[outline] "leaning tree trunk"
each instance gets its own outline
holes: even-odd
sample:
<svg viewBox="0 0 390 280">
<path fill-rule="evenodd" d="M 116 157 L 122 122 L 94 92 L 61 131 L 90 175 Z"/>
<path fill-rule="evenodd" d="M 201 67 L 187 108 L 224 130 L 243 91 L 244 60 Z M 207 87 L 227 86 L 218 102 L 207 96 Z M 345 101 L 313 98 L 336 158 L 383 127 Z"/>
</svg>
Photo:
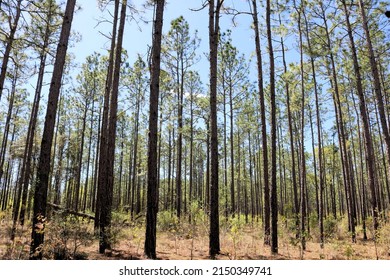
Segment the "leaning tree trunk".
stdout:
<svg viewBox="0 0 390 280">
<path fill-rule="evenodd" d="M 0 101 L 1 99 L 7 72 L 7 69 L 8 63 L 12 49 L 12 46 L 15 40 L 15 34 L 17 30 L 18 23 L 21 16 L 21 6 L 22 0 L 18 0 L 17 2 L 16 9 L 16 14 L 13 23 L 10 23 L 10 33 L 7 37 L 5 50 L 3 55 L 3 59 L 1 67 L 0 76 Z"/>
<path fill-rule="evenodd" d="M 66 55 L 76 0 L 68 0 L 66 6 L 59 42 L 57 49 L 56 58 L 54 66 L 52 79 L 51 81 L 48 100 L 44 127 L 38 164 L 34 196 L 34 202 L 32 230 L 32 241 L 30 251 L 30 259 L 42 259 L 42 252 L 41 248 L 44 242 L 44 238 L 46 218 L 47 196 L 49 179 L 51 156 L 51 148 L 52 146 L 57 109 Z"/>
</svg>

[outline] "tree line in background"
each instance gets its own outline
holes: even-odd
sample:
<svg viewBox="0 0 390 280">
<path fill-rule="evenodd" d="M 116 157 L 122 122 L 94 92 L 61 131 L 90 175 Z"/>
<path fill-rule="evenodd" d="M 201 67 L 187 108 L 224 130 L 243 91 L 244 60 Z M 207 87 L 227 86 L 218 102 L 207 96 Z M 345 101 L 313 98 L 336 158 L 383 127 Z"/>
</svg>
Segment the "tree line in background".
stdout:
<svg viewBox="0 0 390 280">
<path fill-rule="evenodd" d="M 356 242 L 356 225 L 362 225 L 365 240 L 370 226 L 376 231 L 385 220 L 390 202 L 389 61 L 389 20 L 384 16 L 385 4 L 378 1 L 297 1 L 266 1 L 248 0 L 243 10 L 234 9 L 224 0 L 204 1 L 202 10 L 208 8 L 209 22 L 209 80 L 206 87 L 195 67 L 202 58 L 198 51 L 201 39 L 182 15 L 172 20 L 168 32 L 163 35 L 164 0 L 148 1 L 154 12 L 151 49 L 130 62 L 124 42 L 126 18 L 140 16 L 127 0 L 99 1 L 102 11 L 110 11 L 112 27 L 109 37 L 111 44 L 107 53 L 94 53 L 86 58 L 77 75 L 67 46 L 78 38 L 70 31 L 77 1 L 68 0 L 64 7 L 53 0 L 32 1 L 0 0 L 0 40 L 1 44 L 0 105 L 0 203 L 1 211 L 12 211 L 13 226 L 10 238 L 14 240 L 17 226 L 32 218 L 32 238 L 30 258 L 41 259 L 45 228 L 51 207 L 92 215 L 99 238 L 99 253 L 109 250 L 112 211 L 127 212 L 131 220 L 146 214 L 145 256 L 156 259 L 156 224 L 159 211 L 166 211 L 180 219 L 193 220 L 193 206 L 210 215 L 210 257 L 215 257 L 221 250 L 219 240 L 219 219 L 237 216 L 247 223 L 257 223 L 264 228 L 264 241 L 274 254 L 278 252 L 278 217 L 294 220 L 296 235 L 304 251 L 313 220 L 319 227 L 321 248 L 325 243 L 324 220 L 347 216 L 351 242 Z M 240 52 L 233 42 L 233 30 L 221 28 L 220 18 L 250 18 L 253 35 L 248 42 L 253 44 L 254 56 Z M 47 83 L 49 88 L 48 98 L 41 96 Z"/>
</svg>

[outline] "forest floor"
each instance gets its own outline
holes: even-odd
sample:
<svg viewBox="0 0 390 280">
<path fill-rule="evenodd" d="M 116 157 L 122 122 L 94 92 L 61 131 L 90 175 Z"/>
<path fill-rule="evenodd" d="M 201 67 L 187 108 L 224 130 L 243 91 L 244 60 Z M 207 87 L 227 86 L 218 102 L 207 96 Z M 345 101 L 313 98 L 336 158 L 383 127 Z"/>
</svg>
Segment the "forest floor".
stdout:
<svg viewBox="0 0 390 280">
<path fill-rule="evenodd" d="M 306 250 L 302 252 L 300 242 L 296 240 L 291 221 L 283 219 L 279 220 L 279 253 L 275 255 L 271 254 L 269 246 L 265 246 L 263 240 L 263 231 L 261 225 L 256 222 L 246 224 L 244 217 L 226 220 L 221 217 L 220 237 L 221 253 L 216 259 L 230 260 L 237 259 L 243 260 L 264 259 L 271 260 L 275 259 L 288 260 L 292 259 L 317 260 L 323 259 L 332 260 L 368 260 L 383 259 L 390 260 L 390 224 L 384 224 L 378 232 L 377 242 L 374 243 L 372 231 L 367 230 L 368 240 L 364 240 L 361 228 L 357 227 L 357 243 L 352 243 L 347 230 L 346 221 L 342 220 L 325 223 L 327 236 L 325 245 L 322 250 L 318 241 L 318 234 L 314 226 L 307 238 Z M 112 231 L 112 249 L 104 254 L 98 254 L 98 241 L 93 232 L 93 222 L 75 217 L 57 218 L 47 224 L 45 237 L 44 258 L 49 259 L 74 259 L 107 260 L 145 259 L 143 254 L 144 234 L 144 225 L 140 222 L 129 223 L 127 220 L 123 220 L 124 215 L 114 215 Z M 186 221 L 178 223 L 176 219 L 165 213 L 158 224 L 157 243 L 157 255 L 159 259 L 168 260 L 209 260 L 208 247 L 208 226 L 206 221 L 201 219 L 191 224 Z M 30 224 L 18 228 L 16 239 L 12 243 L 9 238 L 12 222 L 8 215 L 0 212 L 0 259 L 28 259 L 31 231 Z"/>
</svg>

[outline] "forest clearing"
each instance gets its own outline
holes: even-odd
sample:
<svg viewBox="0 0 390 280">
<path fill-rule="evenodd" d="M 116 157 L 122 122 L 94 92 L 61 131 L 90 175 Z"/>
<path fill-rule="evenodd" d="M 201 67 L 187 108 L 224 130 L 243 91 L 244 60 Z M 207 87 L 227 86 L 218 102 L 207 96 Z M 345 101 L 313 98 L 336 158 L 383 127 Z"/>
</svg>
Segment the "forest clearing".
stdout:
<svg viewBox="0 0 390 280">
<path fill-rule="evenodd" d="M 55 1 L 3 0 L 0 4 L 0 258 L 5 259 L 366 259 L 390 259 L 390 15 L 388 2 L 367 0 L 147 0 L 143 1 L 117 0 Z"/>
</svg>

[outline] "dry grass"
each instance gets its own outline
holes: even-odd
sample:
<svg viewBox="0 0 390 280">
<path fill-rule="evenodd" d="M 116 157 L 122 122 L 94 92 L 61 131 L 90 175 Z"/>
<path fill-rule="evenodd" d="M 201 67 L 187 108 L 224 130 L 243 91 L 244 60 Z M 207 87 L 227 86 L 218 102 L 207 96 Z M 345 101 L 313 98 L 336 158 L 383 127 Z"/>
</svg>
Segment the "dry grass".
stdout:
<svg viewBox="0 0 390 280">
<path fill-rule="evenodd" d="M 315 227 L 307 237 L 307 249 L 303 252 L 292 231 L 288 221 L 281 219 L 279 226 L 279 253 L 275 255 L 271 254 L 270 247 L 263 244 L 263 232 L 259 223 L 253 223 L 245 224 L 243 217 L 227 220 L 221 218 L 220 238 L 221 246 L 221 253 L 217 258 L 227 260 L 238 259 L 242 260 L 261 259 L 279 259 L 342 260 L 346 259 L 359 260 L 382 259 L 390 260 L 390 224 L 383 225 L 378 233 L 377 243 L 375 245 L 370 230 L 368 234 L 369 240 L 362 240 L 361 228 L 358 228 L 358 238 L 356 243 L 351 242 L 346 229 L 346 224 L 344 220 L 338 222 L 332 234 L 328 236 L 324 248 L 320 248 L 318 241 L 318 234 Z M 97 253 L 98 241 L 93 235 L 93 224 L 87 221 L 79 220 L 68 220 L 57 223 L 52 222 L 47 225 L 45 256 L 49 258 L 56 258 L 56 252 L 66 250 L 66 259 L 77 259 L 81 258 L 94 259 L 143 259 L 144 229 L 142 219 L 137 223 L 130 224 L 120 215 L 114 218 L 113 246 L 111 251 L 103 255 Z M 208 223 L 202 215 L 193 218 L 191 225 L 187 220 L 179 222 L 169 214 L 163 213 L 158 224 L 157 247 L 157 254 L 160 259 L 173 260 L 208 259 Z M 7 215 L 0 213 L 0 259 L 27 259 L 30 242 L 30 224 L 18 229 L 16 238 L 14 242 L 9 242 L 9 233 L 11 226 L 11 222 Z M 83 234 L 63 234 L 63 229 L 77 231 L 82 230 Z"/>
</svg>

